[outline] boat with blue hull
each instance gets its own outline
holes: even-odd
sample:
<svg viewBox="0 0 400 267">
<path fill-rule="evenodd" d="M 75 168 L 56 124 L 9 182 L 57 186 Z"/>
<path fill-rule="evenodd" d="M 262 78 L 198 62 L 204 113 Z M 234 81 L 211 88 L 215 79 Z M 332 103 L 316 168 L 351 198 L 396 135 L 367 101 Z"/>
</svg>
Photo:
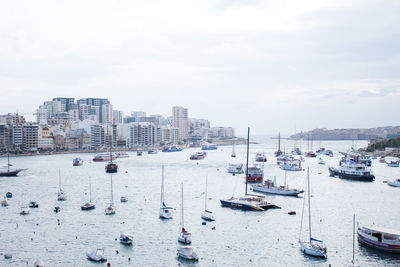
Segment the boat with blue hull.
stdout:
<svg viewBox="0 0 400 267">
<path fill-rule="evenodd" d="M 400 253 L 400 231 L 397 231 L 375 226 L 369 227 L 358 227 L 357 234 L 358 238 L 358 242 L 363 245 L 377 249 L 383 251 L 391 253 L 396 253 L 396 254 Z"/>
</svg>

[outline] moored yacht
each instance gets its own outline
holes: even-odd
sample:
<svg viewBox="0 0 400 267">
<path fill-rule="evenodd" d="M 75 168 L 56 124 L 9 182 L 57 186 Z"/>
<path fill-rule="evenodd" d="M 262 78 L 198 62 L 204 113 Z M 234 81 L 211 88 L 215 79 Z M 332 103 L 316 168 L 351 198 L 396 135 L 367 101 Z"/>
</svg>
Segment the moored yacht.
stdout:
<svg viewBox="0 0 400 267">
<path fill-rule="evenodd" d="M 247 172 L 246 179 L 247 177 L 247 182 L 252 183 L 258 183 L 263 182 L 263 171 L 259 166 L 255 165 L 251 167 L 248 167 Z"/>
<path fill-rule="evenodd" d="M 198 260 L 198 256 L 194 250 L 193 250 L 192 246 L 180 246 L 177 251 L 179 257 L 189 260 L 193 260 L 196 261 Z"/>
<path fill-rule="evenodd" d="M 83 165 L 83 160 L 79 157 L 75 158 L 73 160 L 73 166 L 79 166 Z"/>
<path fill-rule="evenodd" d="M 305 191 L 301 190 L 293 189 L 290 189 L 286 184 L 286 172 L 285 174 L 285 185 L 281 186 L 276 185 L 276 177 L 274 177 L 274 180 L 267 180 L 262 184 L 254 184 L 250 186 L 253 188 L 253 191 L 265 193 L 270 194 L 282 195 L 289 196 L 297 196 Z"/>
<path fill-rule="evenodd" d="M 267 162 L 267 159 L 264 153 L 257 153 L 255 157 L 255 161 L 258 162 Z"/>
<path fill-rule="evenodd" d="M 373 226 L 368 227 L 358 227 L 357 232 L 358 240 L 360 244 L 374 248 L 380 250 L 387 252 L 394 253 L 400 253 L 400 231 L 392 230 L 381 227 Z"/>
<path fill-rule="evenodd" d="M 191 154 L 190 159 L 191 160 L 200 160 L 205 158 L 206 154 L 205 152 L 196 152 L 195 154 Z"/>
<path fill-rule="evenodd" d="M 346 157 L 346 158 L 341 160 L 340 162 L 340 166 L 338 168 L 330 167 L 329 168 L 330 176 L 338 176 L 339 178 L 352 180 L 367 181 L 372 181 L 376 178 L 375 177 L 372 172 L 373 171 L 366 166 L 366 165 L 353 161 L 353 160 Z"/>
<path fill-rule="evenodd" d="M 123 151 L 119 152 L 115 152 L 116 157 L 119 158 L 128 158 L 129 156 L 130 155 L 126 152 Z"/>
<path fill-rule="evenodd" d="M 400 187 L 400 179 L 396 179 L 392 181 L 388 181 L 387 183 L 389 186 L 396 187 Z"/>
<path fill-rule="evenodd" d="M 235 174 L 240 174 L 244 173 L 243 168 L 243 164 L 229 164 L 227 170 L 228 173 Z"/>
<path fill-rule="evenodd" d="M 93 157 L 93 161 L 110 161 L 112 158 L 112 160 L 116 159 L 116 155 L 113 153 L 112 152 L 110 157 L 110 153 L 106 152 L 104 153 L 102 153 L 96 154 L 94 158 Z"/>
<path fill-rule="evenodd" d="M 129 234 L 123 233 L 121 233 L 120 236 L 119 241 L 120 239 L 120 243 L 127 245 L 132 245 L 133 243 L 133 236 Z"/>
<path fill-rule="evenodd" d="M 301 171 L 303 170 L 301 165 L 301 161 L 297 159 L 291 159 L 293 160 L 288 160 L 284 163 L 280 165 L 281 169 L 287 171 Z"/>
<path fill-rule="evenodd" d="M 400 161 L 395 161 L 391 160 L 393 161 L 387 162 L 387 166 L 392 167 L 399 167 L 400 163 Z"/>
</svg>

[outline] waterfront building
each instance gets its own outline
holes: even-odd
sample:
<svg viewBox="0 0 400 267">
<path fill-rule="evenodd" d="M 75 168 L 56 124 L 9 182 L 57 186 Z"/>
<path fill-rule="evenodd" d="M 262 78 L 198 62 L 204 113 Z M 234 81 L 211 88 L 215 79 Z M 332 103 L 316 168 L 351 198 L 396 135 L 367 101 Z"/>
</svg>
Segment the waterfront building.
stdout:
<svg viewBox="0 0 400 267">
<path fill-rule="evenodd" d="M 10 129 L 9 125 L 5 124 L 6 123 L 1 123 L 0 126 L 0 151 L 2 151 L 3 152 L 8 150 L 10 146 Z"/>
<path fill-rule="evenodd" d="M 141 146 L 145 146 L 150 147 L 155 145 L 154 139 L 155 133 L 155 127 L 153 123 L 145 122 L 140 122 L 142 123 L 136 122 L 138 123 L 131 123 L 130 126 L 130 147 Z"/>
<path fill-rule="evenodd" d="M 50 129 L 46 126 L 45 126 L 42 128 L 40 127 L 38 139 L 38 149 L 41 150 L 53 150 L 54 148 L 54 143 L 53 139 L 50 135 Z"/>
<path fill-rule="evenodd" d="M 178 135 L 179 141 L 188 139 L 188 125 L 189 127 L 188 120 L 188 109 L 180 106 L 174 106 L 172 109 L 173 127 L 177 128 L 178 130 Z"/>
<path fill-rule="evenodd" d="M 103 127 L 101 126 L 103 125 L 95 124 L 93 125 L 91 125 L 91 130 L 90 134 L 91 138 L 91 146 L 94 148 L 101 148 L 105 146 L 105 132 Z"/>
<path fill-rule="evenodd" d="M 22 128 L 23 130 L 23 148 L 26 150 L 36 151 L 38 148 L 38 138 L 39 128 L 38 124 L 34 123 L 25 123 Z"/>
</svg>

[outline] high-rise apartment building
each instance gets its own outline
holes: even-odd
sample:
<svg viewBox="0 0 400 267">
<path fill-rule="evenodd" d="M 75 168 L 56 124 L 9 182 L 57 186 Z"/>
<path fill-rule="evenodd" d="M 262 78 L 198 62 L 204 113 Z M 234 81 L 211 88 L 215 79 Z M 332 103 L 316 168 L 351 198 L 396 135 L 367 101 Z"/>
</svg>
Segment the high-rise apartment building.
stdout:
<svg viewBox="0 0 400 267">
<path fill-rule="evenodd" d="M 180 106 L 174 106 L 172 109 L 173 128 L 174 127 L 178 129 L 178 137 L 180 141 L 183 140 L 187 140 L 188 138 L 188 125 L 189 127 L 188 118 L 188 109 Z"/>
</svg>

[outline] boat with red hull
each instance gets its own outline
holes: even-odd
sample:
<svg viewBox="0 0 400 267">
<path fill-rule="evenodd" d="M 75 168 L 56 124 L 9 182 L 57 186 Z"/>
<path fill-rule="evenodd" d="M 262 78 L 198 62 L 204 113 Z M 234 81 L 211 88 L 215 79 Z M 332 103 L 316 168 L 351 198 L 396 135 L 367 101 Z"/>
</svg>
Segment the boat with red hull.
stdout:
<svg viewBox="0 0 400 267">
<path fill-rule="evenodd" d="M 387 229 L 380 227 L 373 226 L 369 227 L 358 227 L 357 234 L 358 238 L 358 242 L 363 245 L 377 249 L 383 251 L 393 253 L 400 253 L 400 231 L 398 231 Z"/>
</svg>

